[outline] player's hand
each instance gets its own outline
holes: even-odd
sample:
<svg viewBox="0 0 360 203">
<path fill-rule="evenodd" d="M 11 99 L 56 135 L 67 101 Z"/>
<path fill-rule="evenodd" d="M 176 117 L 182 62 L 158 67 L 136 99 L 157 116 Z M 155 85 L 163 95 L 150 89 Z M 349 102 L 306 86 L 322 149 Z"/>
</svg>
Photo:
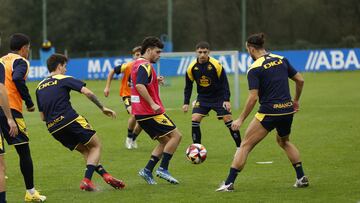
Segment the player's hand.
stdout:
<svg viewBox="0 0 360 203">
<path fill-rule="evenodd" d="M 161 107 L 155 103 L 151 105 L 151 107 L 154 111 L 156 113 L 160 113 L 161 111 Z"/>
<path fill-rule="evenodd" d="M 102 112 L 107 116 L 114 119 L 115 117 L 116 119 L 116 113 L 112 110 L 108 108 L 104 107 L 103 106 Z"/>
<path fill-rule="evenodd" d="M 239 129 L 241 126 L 243 122 L 244 121 L 239 120 L 241 119 L 237 119 L 233 121 L 231 127 L 232 130 L 234 131 L 239 130 Z"/>
<path fill-rule="evenodd" d="M 165 81 L 164 77 L 162 76 L 158 76 L 157 78 L 159 85 L 164 85 Z"/>
<path fill-rule="evenodd" d="M 295 101 L 294 99 L 293 103 L 293 107 L 295 112 L 298 112 L 299 110 L 299 101 Z"/>
<path fill-rule="evenodd" d="M 104 96 L 107 97 L 109 96 L 110 90 L 110 89 L 106 87 L 104 90 Z"/>
<path fill-rule="evenodd" d="M 30 112 L 34 112 L 35 110 L 35 106 L 31 106 L 33 107 L 27 107 L 27 111 Z"/>
<path fill-rule="evenodd" d="M 224 101 L 223 105 L 224 109 L 225 109 L 229 112 L 231 112 L 231 103 L 228 101 Z"/>
<path fill-rule="evenodd" d="M 15 137 L 18 133 L 18 128 L 16 123 L 13 118 L 9 118 L 11 119 L 7 119 L 7 122 L 10 128 L 9 133 L 11 137 Z"/>
<path fill-rule="evenodd" d="M 189 109 L 189 105 L 188 104 L 184 104 L 182 107 L 183 112 L 187 113 Z"/>
</svg>

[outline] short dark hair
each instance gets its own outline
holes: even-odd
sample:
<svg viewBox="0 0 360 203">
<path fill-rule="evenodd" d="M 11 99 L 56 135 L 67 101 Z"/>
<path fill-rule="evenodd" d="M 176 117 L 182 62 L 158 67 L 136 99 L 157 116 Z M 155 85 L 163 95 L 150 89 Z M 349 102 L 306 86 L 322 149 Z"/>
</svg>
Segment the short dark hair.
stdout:
<svg viewBox="0 0 360 203">
<path fill-rule="evenodd" d="M 145 53 L 148 48 L 152 48 L 156 47 L 161 49 L 165 46 L 164 45 L 160 39 L 159 38 L 152 36 L 148 36 L 150 37 L 146 37 L 142 42 L 141 49 L 141 54 L 143 55 Z"/>
<path fill-rule="evenodd" d="M 13 51 L 18 51 L 24 46 L 30 44 L 30 38 L 26 35 L 22 33 L 16 33 L 10 36 L 10 50 Z"/>
<path fill-rule="evenodd" d="M 143 48 L 141 46 L 137 46 L 133 48 L 131 53 L 134 54 L 137 52 L 141 52 L 141 48 Z"/>
<path fill-rule="evenodd" d="M 248 46 L 251 46 L 257 49 L 259 49 L 264 48 L 265 38 L 265 34 L 263 33 L 255 33 L 257 34 L 253 34 L 249 36 L 246 42 L 247 42 Z"/>
<path fill-rule="evenodd" d="M 52 54 L 47 60 L 47 66 L 48 70 L 50 73 L 56 70 L 57 66 L 60 64 L 62 65 L 68 62 L 68 58 L 64 55 L 56 53 L 54 54 Z"/>
<path fill-rule="evenodd" d="M 196 50 L 200 48 L 205 49 L 210 49 L 210 44 L 209 43 L 205 41 L 203 41 L 199 42 L 196 46 Z"/>
</svg>

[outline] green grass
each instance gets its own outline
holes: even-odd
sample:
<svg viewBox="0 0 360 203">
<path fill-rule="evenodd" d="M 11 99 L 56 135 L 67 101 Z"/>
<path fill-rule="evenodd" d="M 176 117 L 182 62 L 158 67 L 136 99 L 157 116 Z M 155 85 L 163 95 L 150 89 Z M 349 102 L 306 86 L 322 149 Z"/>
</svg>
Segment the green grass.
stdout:
<svg viewBox="0 0 360 203">
<path fill-rule="evenodd" d="M 239 175 L 235 185 L 235 193 L 218 193 L 214 192 L 220 182 L 226 178 L 235 149 L 234 143 L 223 123 L 215 118 L 214 112 L 201 123 L 203 142 L 208 151 L 208 158 L 202 165 L 192 165 L 185 158 L 184 151 L 191 142 L 191 113 L 185 114 L 181 111 L 183 96 L 183 78 L 168 78 L 170 86 L 161 88 L 161 96 L 170 116 L 183 134 L 183 139 L 170 164 L 171 173 L 182 183 L 178 185 L 171 185 L 164 181 L 157 179 L 158 185 L 150 186 L 137 176 L 137 171 L 145 165 L 156 142 L 152 141 L 144 132 L 138 138 L 139 150 L 125 150 L 124 141 L 127 130 L 127 115 L 118 95 L 118 85 L 115 80 L 109 98 L 104 98 L 102 92 L 106 81 L 87 81 L 87 86 L 95 92 L 104 104 L 118 112 L 118 118 L 114 121 L 102 115 L 95 105 L 78 93 L 72 93 L 72 104 L 79 113 L 86 117 L 97 131 L 103 143 L 102 163 L 109 172 L 125 181 L 128 187 L 121 191 L 114 190 L 103 182 L 98 176 L 94 174 L 94 181 L 102 191 L 93 193 L 79 191 L 79 184 L 84 172 L 84 161 L 79 153 L 69 151 L 50 136 L 37 113 L 24 113 L 30 135 L 32 155 L 35 169 L 35 184 L 47 197 L 49 202 L 356 202 L 360 201 L 360 124 L 359 120 L 360 116 L 360 71 L 353 72 L 305 73 L 305 86 L 300 105 L 300 112 L 295 116 L 291 139 L 300 150 L 304 168 L 310 180 L 310 187 L 305 189 L 296 189 L 291 186 L 295 180 L 294 170 L 283 152 L 276 144 L 274 132 L 270 133 L 250 154 L 246 167 Z M 5 158 L 7 165 L 7 202 L 19 202 L 23 201 L 25 191 L 21 173 L 19 169 L 17 155 L 13 147 L 7 146 Z M 244 76 L 240 76 L 240 99 L 242 107 L 247 96 L 247 83 Z M 273 161 L 273 164 L 261 165 L 256 164 L 257 161 Z M 34 93 L 36 83 L 28 83 L 30 91 Z M 254 112 L 253 112 L 241 130 L 242 135 Z M 238 116 L 241 110 L 234 110 L 233 115 Z M 230 76 L 230 83 L 234 79 Z"/>
</svg>

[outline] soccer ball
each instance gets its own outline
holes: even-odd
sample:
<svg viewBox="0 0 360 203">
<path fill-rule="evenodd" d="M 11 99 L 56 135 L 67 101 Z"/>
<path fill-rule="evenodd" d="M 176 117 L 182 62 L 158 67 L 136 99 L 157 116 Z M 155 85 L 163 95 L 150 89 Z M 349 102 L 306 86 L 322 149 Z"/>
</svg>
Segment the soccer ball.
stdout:
<svg viewBox="0 0 360 203">
<path fill-rule="evenodd" d="M 199 144 L 191 144 L 186 150 L 186 156 L 189 161 L 194 164 L 199 164 L 205 161 L 207 156 L 207 151 L 205 147 L 203 145 Z"/>
</svg>

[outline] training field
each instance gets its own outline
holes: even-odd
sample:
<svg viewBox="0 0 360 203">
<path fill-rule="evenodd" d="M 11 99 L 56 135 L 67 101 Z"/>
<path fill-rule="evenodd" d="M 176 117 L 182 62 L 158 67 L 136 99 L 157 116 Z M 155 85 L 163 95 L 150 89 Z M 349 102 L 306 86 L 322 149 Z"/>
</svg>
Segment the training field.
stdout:
<svg viewBox="0 0 360 203">
<path fill-rule="evenodd" d="M 87 86 L 94 91 L 105 105 L 116 110 L 118 116 L 115 121 L 104 116 L 96 106 L 78 93 L 72 93 L 72 104 L 79 113 L 86 117 L 99 134 L 103 145 L 101 164 L 113 175 L 125 181 L 127 185 L 123 191 L 115 190 L 106 184 L 95 173 L 93 180 L 101 191 L 93 193 L 79 191 L 79 185 L 84 173 L 84 161 L 79 153 L 69 151 L 51 137 L 37 113 L 24 113 L 31 139 L 31 148 L 35 171 L 35 185 L 48 198 L 47 202 L 186 202 L 355 202 L 360 202 L 360 71 L 355 72 L 304 73 L 305 85 L 300 105 L 300 111 L 295 117 L 291 139 L 300 150 L 304 168 L 310 180 L 310 187 L 303 189 L 292 188 L 295 180 L 295 173 L 285 154 L 276 144 L 274 132 L 270 133 L 252 152 L 244 169 L 239 175 L 235 185 L 235 193 L 218 193 L 214 192 L 220 182 L 226 178 L 235 149 L 234 143 L 222 121 L 218 121 L 213 111 L 201 124 L 202 134 L 202 141 L 208 151 L 208 159 L 202 165 L 192 165 L 185 158 L 184 151 L 191 142 L 191 113 L 185 114 L 181 111 L 183 99 L 184 77 L 167 78 L 169 85 L 161 88 L 161 95 L 168 114 L 176 124 L 184 136 L 182 141 L 170 164 L 170 172 L 180 181 L 180 185 L 172 185 L 155 177 L 159 184 L 151 186 L 137 175 L 140 168 L 144 167 L 156 142 L 150 140 L 146 133 L 141 133 L 138 138 L 139 149 L 127 150 L 124 146 L 127 129 L 127 115 L 118 95 L 118 81 L 113 81 L 110 98 L 104 98 L 103 93 L 105 81 L 87 81 Z M 15 149 L 6 145 L 7 181 L 7 202 L 23 202 L 25 190 L 18 164 L 18 158 Z M 247 84 L 245 76 L 240 76 L 240 106 L 243 107 L 247 94 Z M 36 83 L 27 83 L 34 99 Z M 254 111 L 241 129 L 242 138 L 246 127 L 253 116 Z M 272 161 L 272 164 L 257 164 L 257 162 Z M 234 109 L 233 114 L 237 117 L 240 111 Z M 231 90 L 233 79 L 230 75 Z M 292 89 L 295 83 L 291 83 Z"/>
</svg>

